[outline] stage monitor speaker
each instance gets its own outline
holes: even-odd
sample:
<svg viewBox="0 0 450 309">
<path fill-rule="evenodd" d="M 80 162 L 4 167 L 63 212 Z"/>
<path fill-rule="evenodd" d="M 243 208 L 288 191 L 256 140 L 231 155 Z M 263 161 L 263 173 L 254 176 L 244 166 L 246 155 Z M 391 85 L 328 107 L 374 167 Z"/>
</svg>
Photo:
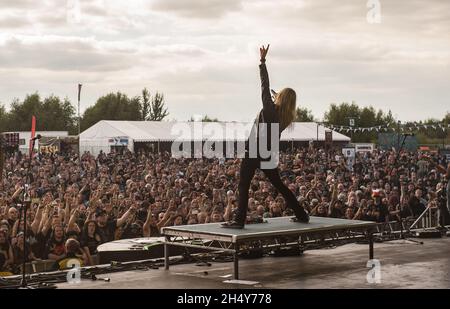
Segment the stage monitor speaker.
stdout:
<svg viewBox="0 0 450 309">
<path fill-rule="evenodd" d="M 417 232 L 416 234 L 418 238 L 441 238 L 442 236 L 441 232 L 436 230 L 428 230 L 430 231 L 425 231 Z"/>
</svg>

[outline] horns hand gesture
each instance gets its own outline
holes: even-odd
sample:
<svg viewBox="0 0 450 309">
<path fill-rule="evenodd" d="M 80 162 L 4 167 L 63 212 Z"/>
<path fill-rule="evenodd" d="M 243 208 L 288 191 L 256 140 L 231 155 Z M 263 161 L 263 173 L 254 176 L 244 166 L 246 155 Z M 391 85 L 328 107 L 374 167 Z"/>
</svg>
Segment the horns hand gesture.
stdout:
<svg viewBox="0 0 450 309">
<path fill-rule="evenodd" d="M 264 44 L 261 48 L 260 46 L 260 59 L 261 61 L 265 61 L 267 59 L 265 59 L 269 49 L 270 45 L 269 43 L 266 48 L 265 46 L 264 48 Z"/>
</svg>

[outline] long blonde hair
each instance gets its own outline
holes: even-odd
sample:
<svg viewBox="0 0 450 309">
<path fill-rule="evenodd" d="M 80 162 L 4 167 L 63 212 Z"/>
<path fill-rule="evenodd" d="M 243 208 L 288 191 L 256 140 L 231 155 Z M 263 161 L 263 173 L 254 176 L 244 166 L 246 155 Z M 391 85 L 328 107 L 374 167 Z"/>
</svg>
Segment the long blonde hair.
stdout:
<svg viewBox="0 0 450 309">
<path fill-rule="evenodd" d="M 293 89 L 289 88 L 285 88 L 277 93 L 275 100 L 275 105 L 279 116 L 280 124 L 280 131 L 286 128 L 292 123 L 295 118 L 296 114 L 296 93 Z"/>
</svg>

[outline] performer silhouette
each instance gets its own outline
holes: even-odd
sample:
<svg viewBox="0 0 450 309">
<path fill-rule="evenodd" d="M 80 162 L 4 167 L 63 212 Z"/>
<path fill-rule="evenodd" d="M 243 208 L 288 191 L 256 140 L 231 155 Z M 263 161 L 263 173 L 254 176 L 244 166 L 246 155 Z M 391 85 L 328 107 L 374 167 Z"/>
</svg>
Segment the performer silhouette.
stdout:
<svg viewBox="0 0 450 309">
<path fill-rule="evenodd" d="M 309 216 L 305 210 L 301 207 L 292 191 L 285 186 L 281 180 L 277 166 L 268 169 L 263 163 L 268 163 L 267 159 L 261 155 L 259 139 L 262 138 L 266 139 L 267 150 L 273 150 L 273 142 L 279 143 L 281 132 L 289 126 L 295 118 L 296 102 L 296 94 L 294 90 L 290 88 L 285 88 L 275 95 L 275 103 L 272 99 L 269 82 L 269 78 L 265 62 L 267 53 L 270 45 L 268 45 L 266 49 L 263 45 L 260 49 L 260 63 L 259 67 L 260 71 L 263 107 L 255 121 L 255 125 L 252 130 L 250 137 L 256 136 L 256 144 L 257 151 L 253 152 L 257 155 L 252 155 L 251 146 L 249 139 L 246 144 L 246 155 L 242 160 L 240 169 L 239 194 L 239 205 L 233 219 L 222 224 L 222 227 L 240 229 L 244 227 L 248 208 L 248 192 L 251 181 L 257 168 L 261 169 L 272 184 L 283 196 L 288 207 L 294 211 L 295 216 L 292 221 L 305 223 L 309 223 Z M 278 129 L 278 139 L 275 141 L 270 140 L 274 129 Z M 261 134 L 260 128 L 260 124 L 265 124 L 264 134 Z M 278 157 L 278 153 L 272 151 L 271 155 Z M 278 152 L 279 147 L 275 148 Z"/>
</svg>

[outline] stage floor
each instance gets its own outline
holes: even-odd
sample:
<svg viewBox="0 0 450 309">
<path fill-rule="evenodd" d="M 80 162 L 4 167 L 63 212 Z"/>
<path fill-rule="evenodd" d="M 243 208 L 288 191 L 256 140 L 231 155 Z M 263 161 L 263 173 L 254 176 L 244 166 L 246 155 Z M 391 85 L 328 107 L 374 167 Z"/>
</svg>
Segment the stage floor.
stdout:
<svg viewBox="0 0 450 309">
<path fill-rule="evenodd" d="M 268 218 L 267 223 L 251 224 L 247 224 L 244 229 L 229 229 L 221 227 L 221 223 L 216 223 L 189 225 L 166 227 L 162 228 L 162 233 L 166 235 L 172 235 L 176 236 L 180 235 L 211 239 L 211 236 L 220 237 L 224 239 L 228 239 L 234 242 L 255 238 L 262 238 L 277 235 L 312 233 L 337 230 L 342 229 L 370 228 L 377 224 L 373 222 L 319 217 L 311 216 L 309 223 L 290 222 L 290 217 Z"/>
<path fill-rule="evenodd" d="M 367 260 L 367 245 L 355 244 L 349 244 L 332 249 L 322 249 L 305 251 L 304 255 L 299 257 L 266 257 L 258 259 L 242 260 L 242 275 L 247 280 L 256 281 L 252 284 L 236 284 L 223 282 L 232 276 L 231 268 L 232 262 L 222 263 L 212 262 L 211 266 L 197 266 L 193 264 L 177 265 L 172 266 L 170 272 L 165 271 L 163 267 L 159 269 L 139 270 L 98 275 L 99 278 L 111 278 L 110 282 L 88 280 L 84 278 L 80 284 L 59 283 L 58 288 L 81 289 L 110 289 L 115 288 L 138 289 L 220 289 L 237 288 L 242 289 L 251 288 L 280 289 L 303 288 L 417 288 L 450 288 L 450 237 L 438 239 L 423 239 L 424 245 L 401 240 L 374 244 L 381 267 L 381 282 L 377 284 L 369 284 L 366 279 L 369 270 L 366 266 Z"/>
</svg>

